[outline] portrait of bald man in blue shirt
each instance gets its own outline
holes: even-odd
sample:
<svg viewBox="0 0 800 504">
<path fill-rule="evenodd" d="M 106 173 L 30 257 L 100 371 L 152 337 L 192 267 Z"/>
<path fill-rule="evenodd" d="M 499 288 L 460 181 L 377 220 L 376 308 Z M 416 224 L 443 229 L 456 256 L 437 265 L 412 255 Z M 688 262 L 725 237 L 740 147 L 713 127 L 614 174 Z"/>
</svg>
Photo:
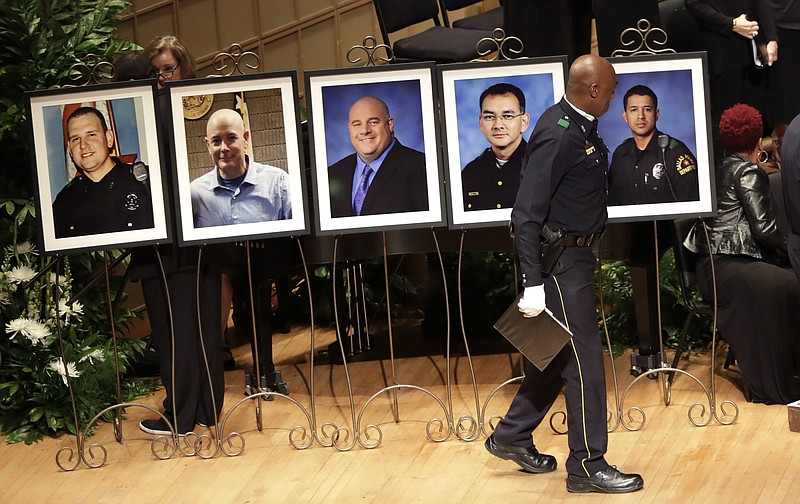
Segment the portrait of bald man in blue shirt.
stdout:
<svg viewBox="0 0 800 504">
<path fill-rule="evenodd" d="M 282 169 L 253 161 L 245 153 L 250 140 L 250 132 L 245 128 L 243 120 L 239 113 L 231 109 L 220 109 L 212 114 L 207 124 L 205 143 L 214 164 L 212 170 L 192 181 L 190 185 L 192 208 L 195 228 L 252 223 L 288 219 L 292 218 L 288 174 Z"/>
</svg>

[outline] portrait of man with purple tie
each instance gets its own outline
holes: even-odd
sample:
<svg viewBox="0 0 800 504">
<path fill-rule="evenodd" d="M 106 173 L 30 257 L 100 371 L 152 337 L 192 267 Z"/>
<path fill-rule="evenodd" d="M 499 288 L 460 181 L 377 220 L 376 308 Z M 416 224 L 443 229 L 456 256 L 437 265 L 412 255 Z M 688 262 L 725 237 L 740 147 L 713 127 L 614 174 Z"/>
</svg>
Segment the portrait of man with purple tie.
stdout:
<svg viewBox="0 0 800 504">
<path fill-rule="evenodd" d="M 349 109 L 347 126 L 350 140 L 355 152 L 346 156 L 329 167 L 329 182 L 331 217 L 342 217 L 424 211 L 429 209 L 426 181 L 425 155 L 421 152 L 405 146 L 395 137 L 395 124 L 386 102 L 375 96 L 367 95 L 356 100 Z"/>
</svg>

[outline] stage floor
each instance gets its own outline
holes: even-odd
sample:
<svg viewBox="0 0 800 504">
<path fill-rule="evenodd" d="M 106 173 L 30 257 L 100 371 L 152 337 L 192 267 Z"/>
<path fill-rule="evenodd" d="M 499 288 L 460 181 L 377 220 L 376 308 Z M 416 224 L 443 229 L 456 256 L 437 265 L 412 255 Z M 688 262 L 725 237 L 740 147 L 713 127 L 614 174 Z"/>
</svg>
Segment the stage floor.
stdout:
<svg viewBox="0 0 800 504">
<path fill-rule="evenodd" d="M 290 430 L 298 425 L 311 429 L 304 410 L 285 398 L 262 402 L 262 431 L 256 425 L 256 401 L 244 401 L 228 419 L 224 430 L 241 432 L 247 445 L 238 457 L 220 452 L 210 459 L 176 454 L 167 460 L 158 460 L 151 454 L 151 437 L 138 430 L 138 421 L 153 415 L 144 408 L 129 408 L 123 427 L 124 443 L 116 443 L 111 425 L 103 423 L 88 443 L 100 443 L 109 451 L 106 464 L 94 470 L 81 464 L 72 472 L 61 471 L 55 461 L 56 452 L 63 447 L 76 447 L 75 437 L 49 438 L 33 446 L 0 444 L 0 503 L 207 502 L 331 503 L 588 502 L 800 503 L 800 433 L 789 432 L 786 407 L 748 404 L 735 384 L 737 373 L 729 370 L 717 375 L 717 403 L 729 398 L 739 407 L 739 417 L 733 425 L 722 425 L 714 419 L 705 427 L 696 427 L 688 421 L 689 407 L 703 401 L 708 416 L 706 393 L 693 379 L 679 373 L 672 390 L 671 405 L 665 407 L 659 381 L 641 379 L 626 393 L 623 412 L 636 405 L 646 414 L 646 423 L 640 431 L 630 431 L 620 424 L 609 436 L 608 461 L 625 471 L 643 474 L 645 489 L 630 495 L 585 497 L 566 493 L 564 463 L 568 441 L 545 424 L 534 433 L 538 449 L 556 456 L 560 467 L 553 474 L 533 475 L 519 471 L 515 464 L 492 457 L 482 447 L 486 436 L 480 432 L 474 441 L 463 441 L 453 433 L 442 442 L 432 442 L 425 433 L 429 420 L 446 416 L 439 402 L 420 389 L 407 387 L 397 390 L 398 422 L 394 419 L 390 392 L 377 395 L 363 413 L 362 424 L 378 424 L 383 436 L 379 446 L 369 450 L 354 442 L 353 425 L 366 401 L 393 381 L 390 360 L 357 362 L 348 366 L 356 414 L 351 411 L 344 366 L 321 364 L 313 369 L 317 434 L 322 438 L 323 424 L 330 422 L 343 428 L 338 443 L 346 452 L 314 442 L 308 449 L 297 450 L 289 442 Z M 476 419 L 488 395 L 500 384 L 518 375 L 519 358 L 511 354 L 474 356 L 473 362 L 479 399 L 477 407 L 468 361 L 464 357 L 451 359 L 452 407 L 455 419 L 467 414 Z M 294 328 L 291 333 L 274 335 L 275 361 L 290 389 L 290 397 L 310 411 L 309 328 Z M 394 363 L 396 382 L 424 388 L 449 407 L 446 384 L 447 368 L 444 357 L 399 358 Z M 249 369 L 249 345 L 234 348 L 238 369 L 226 373 L 225 414 L 244 397 L 244 369 Z M 490 432 L 489 418 L 504 413 L 517 387 L 514 383 L 503 387 L 488 404 L 484 428 Z M 702 353 L 682 362 L 681 367 L 709 386 L 710 355 Z M 616 359 L 620 395 L 632 381 L 628 354 Z M 335 339 L 331 330 L 316 330 L 315 349 L 324 349 Z M 146 406 L 157 407 L 163 398 L 163 390 L 141 400 Z M 607 360 L 609 403 L 614 408 L 614 388 Z M 564 410 L 562 397 L 552 411 Z M 369 430 L 372 441 L 377 431 Z"/>
</svg>

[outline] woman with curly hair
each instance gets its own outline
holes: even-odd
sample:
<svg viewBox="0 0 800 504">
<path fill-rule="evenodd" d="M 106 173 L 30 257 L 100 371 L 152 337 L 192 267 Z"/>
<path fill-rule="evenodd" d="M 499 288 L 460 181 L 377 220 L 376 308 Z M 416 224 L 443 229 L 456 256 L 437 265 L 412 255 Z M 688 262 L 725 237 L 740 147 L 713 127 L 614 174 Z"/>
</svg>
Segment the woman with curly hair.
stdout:
<svg viewBox="0 0 800 504">
<path fill-rule="evenodd" d="M 713 302 L 715 293 L 712 272 L 714 267 L 720 334 L 732 348 L 745 383 L 745 394 L 749 401 L 786 404 L 800 398 L 800 379 L 798 375 L 798 350 L 800 346 L 800 328 L 793 316 L 800 304 L 800 283 L 791 270 L 786 268 L 786 237 L 779 232 L 772 202 L 768 175 L 756 164 L 762 127 L 761 113 L 749 105 L 737 104 L 723 112 L 720 122 L 720 135 L 725 148 L 725 157 L 716 170 L 717 217 L 707 219 L 708 241 L 700 223 L 693 227 L 684 243 L 689 250 L 700 254 L 696 267 L 698 285 L 704 298 Z"/>
</svg>

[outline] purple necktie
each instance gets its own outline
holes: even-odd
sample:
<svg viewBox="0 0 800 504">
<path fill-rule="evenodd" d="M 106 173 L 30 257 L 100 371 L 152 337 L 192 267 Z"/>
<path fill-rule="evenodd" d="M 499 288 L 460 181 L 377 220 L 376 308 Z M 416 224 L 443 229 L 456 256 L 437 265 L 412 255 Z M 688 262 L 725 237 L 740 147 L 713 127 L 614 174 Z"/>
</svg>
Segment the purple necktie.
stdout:
<svg viewBox="0 0 800 504">
<path fill-rule="evenodd" d="M 364 171 L 354 198 L 353 207 L 356 215 L 360 215 L 364 200 L 368 189 L 369 178 L 373 171 L 368 163 L 364 169 Z"/>
</svg>

